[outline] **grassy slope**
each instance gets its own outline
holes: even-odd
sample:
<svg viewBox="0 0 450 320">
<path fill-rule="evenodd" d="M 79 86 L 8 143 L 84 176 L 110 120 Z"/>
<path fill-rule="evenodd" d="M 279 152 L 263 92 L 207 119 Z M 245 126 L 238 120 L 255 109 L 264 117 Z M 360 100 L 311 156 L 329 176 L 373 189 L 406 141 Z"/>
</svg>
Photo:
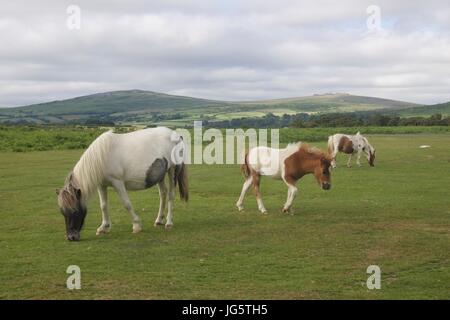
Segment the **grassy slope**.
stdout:
<svg viewBox="0 0 450 320">
<path fill-rule="evenodd" d="M 412 108 L 408 108 L 394 112 L 404 116 L 428 116 L 434 114 L 440 113 L 444 115 L 450 115 L 450 102 L 445 103 L 426 106 L 416 107 Z"/>
<path fill-rule="evenodd" d="M 158 111 L 166 113 L 183 112 L 184 118 L 201 118 L 205 115 L 214 116 L 220 119 L 229 118 L 231 114 L 236 118 L 248 116 L 248 113 L 260 113 L 265 114 L 269 112 L 279 113 L 277 109 L 287 113 L 300 112 L 345 112 L 384 109 L 399 109 L 416 106 L 411 103 L 378 98 L 338 94 L 318 95 L 306 97 L 244 102 L 232 102 L 218 101 L 171 95 L 153 92 L 136 90 L 101 93 L 65 100 L 15 108 L 0 109 L 0 121 L 24 119 L 40 123 L 47 121 L 54 123 L 81 118 L 86 119 L 97 114 L 108 114 L 114 116 L 120 116 L 120 121 L 127 122 L 133 121 L 148 122 L 150 112 Z"/>
<path fill-rule="evenodd" d="M 260 104 L 269 106 L 278 105 L 282 105 L 291 106 L 297 109 L 303 110 L 307 110 L 313 106 L 325 109 L 331 108 L 337 110 L 354 107 L 353 111 L 357 111 L 386 108 L 394 108 L 398 109 L 412 107 L 418 105 L 411 103 L 387 99 L 373 97 L 361 96 L 346 94 L 325 94 L 323 95 L 316 95 L 303 97 L 293 98 L 278 99 L 258 101 L 242 102 L 245 105 L 258 105 Z"/>
<path fill-rule="evenodd" d="M 169 232 L 152 226 L 158 203 L 156 189 L 131 193 L 131 199 L 144 224 L 144 231 L 137 235 L 131 234 L 131 224 L 116 195 L 111 192 L 110 205 L 113 229 L 107 236 L 95 237 L 95 231 L 101 220 L 97 198 L 92 202 L 80 243 L 65 242 L 63 218 L 57 212 L 54 192 L 81 154 L 81 150 L 22 153 L 0 153 L 0 256 L 0 298 L 248 298 L 445 298 L 450 299 L 450 244 L 448 187 L 450 183 L 449 168 L 449 135 L 372 136 L 370 140 L 377 148 L 376 168 L 338 168 L 333 173 L 333 189 L 328 192 L 320 190 L 309 175 L 301 182 L 299 195 L 294 204 L 295 215 L 282 215 L 278 212 L 286 198 L 286 187 L 280 182 L 262 180 L 262 193 L 270 215 L 264 216 L 258 214 L 254 197 L 250 193 L 245 203 L 247 209 L 240 214 L 233 207 L 240 191 L 242 180 L 237 166 L 190 166 L 191 202 L 186 205 L 176 202 L 175 227 Z M 82 290 L 74 292 L 65 288 L 67 265 L 79 264 L 82 274 Z M 370 291 L 365 287 L 367 265 L 378 264 L 382 271 L 382 290 Z M 418 149 L 420 144 L 431 144 L 431 149 Z M 341 156 L 338 160 L 342 164 L 345 159 Z"/>
<path fill-rule="evenodd" d="M 2 109 L 0 113 L 14 113 L 18 112 L 42 115 L 55 115 L 95 113 L 112 113 L 124 111 L 136 111 L 143 110 L 158 111 L 171 110 L 183 108 L 190 108 L 209 105 L 221 105 L 225 103 L 211 100 L 201 99 L 181 96 L 177 96 L 154 92 L 138 90 L 130 90 L 128 91 L 118 91 L 101 93 L 64 100 L 16 108 Z"/>
</svg>

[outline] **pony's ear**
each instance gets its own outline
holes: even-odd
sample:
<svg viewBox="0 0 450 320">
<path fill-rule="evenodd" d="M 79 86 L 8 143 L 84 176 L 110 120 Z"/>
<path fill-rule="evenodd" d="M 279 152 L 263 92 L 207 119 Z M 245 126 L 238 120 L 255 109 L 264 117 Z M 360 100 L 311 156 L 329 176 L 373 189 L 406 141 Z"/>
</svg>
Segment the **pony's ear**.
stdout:
<svg viewBox="0 0 450 320">
<path fill-rule="evenodd" d="M 59 197 L 60 191 L 59 189 L 55 189 L 56 196 L 57 194 Z"/>
<path fill-rule="evenodd" d="M 356 135 L 360 135 L 360 131 L 359 130 L 356 134 Z"/>
</svg>

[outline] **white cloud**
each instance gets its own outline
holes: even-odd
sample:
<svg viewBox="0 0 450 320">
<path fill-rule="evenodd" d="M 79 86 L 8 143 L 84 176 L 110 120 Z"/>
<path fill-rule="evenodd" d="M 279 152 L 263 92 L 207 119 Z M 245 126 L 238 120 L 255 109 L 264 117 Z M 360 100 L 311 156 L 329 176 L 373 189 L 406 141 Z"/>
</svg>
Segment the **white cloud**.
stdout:
<svg viewBox="0 0 450 320">
<path fill-rule="evenodd" d="M 384 97 L 423 103 L 434 103 L 450 100 L 450 14 L 445 0 L 414 4 L 407 1 L 379 1 L 382 31 L 375 33 L 368 31 L 366 25 L 368 3 L 355 0 L 341 1 L 293 1 L 219 0 L 183 1 L 179 0 L 129 1 L 76 1 L 82 12 L 81 31 L 69 31 L 66 26 L 68 1 L 51 1 L 27 2 L 20 0 L 3 4 L 0 16 L 0 95 L 0 106 L 14 106 L 70 97 L 102 91 L 137 88 L 141 89 L 227 100 L 259 99 L 307 95 L 319 92 L 345 91 L 355 94 Z"/>
</svg>

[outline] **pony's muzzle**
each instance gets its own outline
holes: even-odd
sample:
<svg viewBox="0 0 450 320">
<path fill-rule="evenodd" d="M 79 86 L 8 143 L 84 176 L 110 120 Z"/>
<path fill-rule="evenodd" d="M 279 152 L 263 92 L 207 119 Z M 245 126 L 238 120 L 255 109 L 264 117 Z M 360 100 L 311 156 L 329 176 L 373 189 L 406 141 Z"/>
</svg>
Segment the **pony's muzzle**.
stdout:
<svg viewBox="0 0 450 320">
<path fill-rule="evenodd" d="M 80 239 L 80 233 L 72 233 L 67 235 L 67 240 L 72 241 L 79 241 Z"/>
<path fill-rule="evenodd" d="M 322 182 L 322 188 L 323 190 L 327 190 L 331 189 L 331 184 L 327 182 Z"/>
</svg>

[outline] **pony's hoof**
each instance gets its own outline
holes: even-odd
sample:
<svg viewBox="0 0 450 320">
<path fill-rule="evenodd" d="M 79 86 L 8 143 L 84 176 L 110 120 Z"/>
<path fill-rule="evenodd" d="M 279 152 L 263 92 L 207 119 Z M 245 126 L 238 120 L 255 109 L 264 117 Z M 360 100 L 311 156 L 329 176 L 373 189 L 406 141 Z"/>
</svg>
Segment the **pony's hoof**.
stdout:
<svg viewBox="0 0 450 320">
<path fill-rule="evenodd" d="M 174 224 L 166 224 L 165 227 L 166 230 L 168 230 L 172 229 L 173 225 Z"/>
<path fill-rule="evenodd" d="M 290 208 L 282 208 L 282 212 L 281 210 L 282 213 L 287 213 L 285 214 L 290 213 Z"/>
<path fill-rule="evenodd" d="M 268 214 L 267 210 L 265 209 L 260 209 L 260 212 L 263 214 Z"/>
<path fill-rule="evenodd" d="M 139 225 L 133 225 L 133 229 L 132 233 L 137 234 L 135 233 L 140 233 L 142 231 L 142 227 Z"/>
<path fill-rule="evenodd" d="M 236 206 L 238 210 L 239 212 L 240 210 L 240 212 L 244 210 L 244 207 L 242 206 Z"/>
<path fill-rule="evenodd" d="M 107 234 L 109 231 L 110 230 L 101 229 L 97 229 L 96 234 L 98 236 L 103 234 Z"/>
<path fill-rule="evenodd" d="M 97 227 L 96 234 L 98 236 L 102 234 L 106 234 L 110 232 L 110 227 L 99 227 L 98 229 Z"/>
<path fill-rule="evenodd" d="M 155 221 L 154 225 L 155 227 L 162 226 L 165 224 L 161 221 Z"/>
</svg>

